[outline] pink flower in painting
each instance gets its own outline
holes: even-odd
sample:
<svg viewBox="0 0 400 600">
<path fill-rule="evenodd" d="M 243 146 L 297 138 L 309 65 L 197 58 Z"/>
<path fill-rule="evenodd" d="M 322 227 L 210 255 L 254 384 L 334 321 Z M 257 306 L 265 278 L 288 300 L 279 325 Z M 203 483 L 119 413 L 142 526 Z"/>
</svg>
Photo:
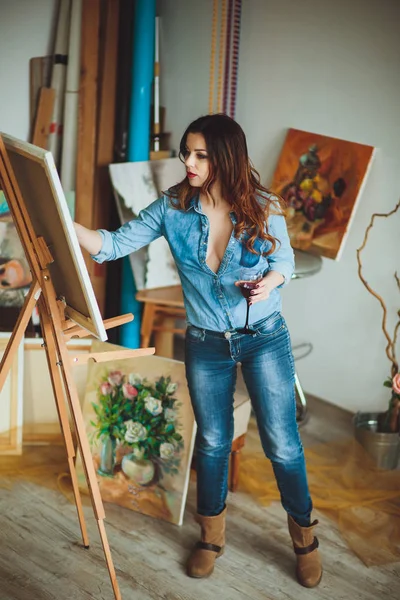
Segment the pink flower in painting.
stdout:
<svg viewBox="0 0 400 600">
<path fill-rule="evenodd" d="M 123 375 L 121 371 L 111 371 L 108 376 L 108 380 L 111 385 L 119 385 L 121 384 L 123 379 Z"/>
<path fill-rule="evenodd" d="M 400 373 L 398 373 L 393 377 L 392 384 L 392 388 L 395 393 L 400 395 Z"/>
<path fill-rule="evenodd" d="M 123 384 L 122 389 L 124 397 L 130 400 L 133 400 L 138 394 L 138 390 L 132 385 L 128 383 L 124 383 L 126 384 Z"/>
<path fill-rule="evenodd" d="M 113 387 L 109 382 L 103 382 L 100 386 L 100 393 L 104 396 L 111 394 Z"/>
</svg>

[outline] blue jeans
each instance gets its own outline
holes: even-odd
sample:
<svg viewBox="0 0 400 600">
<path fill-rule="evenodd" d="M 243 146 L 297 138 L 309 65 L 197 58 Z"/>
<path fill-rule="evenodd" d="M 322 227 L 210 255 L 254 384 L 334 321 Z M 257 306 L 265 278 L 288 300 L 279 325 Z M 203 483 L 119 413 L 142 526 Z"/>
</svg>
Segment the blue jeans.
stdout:
<svg viewBox="0 0 400 600">
<path fill-rule="evenodd" d="M 235 390 L 237 363 L 241 362 L 243 375 L 256 417 L 261 441 L 265 455 L 271 460 L 283 507 L 300 526 L 309 526 L 312 503 L 309 492 L 303 449 L 297 426 L 294 381 L 295 370 L 289 333 L 284 318 L 277 312 L 251 326 L 257 331 L 253 335 L 238 333 L 234 330 L 222 333 L 189 326 L 186 335 L 185 359 L 187 380 L 198 429 L 196 438 L 197 506 L 198 513 L 204 516 L 218 515 L 224 508 L 228 490 L 228 468 L 234 428 L 233 411 L 233 396 Z"/>
</svg>

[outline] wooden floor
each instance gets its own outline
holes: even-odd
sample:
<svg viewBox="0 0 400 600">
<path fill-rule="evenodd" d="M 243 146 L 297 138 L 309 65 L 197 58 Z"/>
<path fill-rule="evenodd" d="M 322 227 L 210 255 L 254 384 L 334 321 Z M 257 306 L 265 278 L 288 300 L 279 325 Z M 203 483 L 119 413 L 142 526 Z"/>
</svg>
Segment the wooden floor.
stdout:
<svg viewBox="0 0 400 600">
<path fill-rule="evenodd" d="M 231 494 L 228 500 L 227 547 L 225 555 L 219 559 L 213 576 L 206 580 L 192 580 L 185 575 L 184 564 L 192 544 L 197 540 L 198 527 L 193 521 L 195 506 L 195 485 L 191 482 L 183 527 L 178 527 L 111 505 L 106 505 L 106 527 L 119 582 L 124 600 L 310 600 L 375 600 L 379 598 L 399 600 L 400 563 L 382 567 L 366 568 L 342 540 L 335 525 L 324 516 L 320 517 L 319 535 L 324 566 L 324 576 L 319 587 L 310 591 L 298 585 L 294 577 L 294 557 L 287 531 L 285 514 L 279 504 L 262 508 L 250 497 L 242 493 Z M 89 503 L 85 508 L 91 542 L 89 551 L 81 547 L 78 524 L 74 505 L 69 500 L 68 479 L 59 483 L 64 494 L 57 487 L 57 476 L 68 470 L 63 447 L 31 447 L 25 447 L 23 457 L 8 460 L 13 472 L 0 479 L 0 600 L 112 600 L 113 596 L 95 523 Z M 351 435 L 351 421 L 348 413 L 310 397 L 309 402 L 310 420 L 300 429 L 305 446 Z M 249 448 L 260 448 L 255 426 L 252 421 L 247 442 Z"/>
</svg>

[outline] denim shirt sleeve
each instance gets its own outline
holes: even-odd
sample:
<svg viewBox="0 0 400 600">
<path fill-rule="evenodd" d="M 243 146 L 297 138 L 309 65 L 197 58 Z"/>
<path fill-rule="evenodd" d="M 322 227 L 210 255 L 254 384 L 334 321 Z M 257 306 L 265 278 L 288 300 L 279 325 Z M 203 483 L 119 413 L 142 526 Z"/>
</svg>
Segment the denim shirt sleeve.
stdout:
<svg viewBox="0 0 400 600">
<path fill-rule="evenodd" d="M 165 210 L 165 196 L 154 202 L 144 209 L 139 212 L 138 217 L 126 223 L 113 233 L 103 229 L 98 230 L 102 238 L 102 246 L 99 253 L 91 256 L 96 262 L 101 263 L 118 259 L 138 250 L 163 235 L 163 229 Z"/>
<path fill-rule="evenodd" d="M 273 215 L 270 216 L 268 221 L 270 234 L 278 240 L 278 242 L 274 253 L 268 256 L 269 265 L 271 270 L 279 272 L 284 278 L 284 282 L 277 288 L 280 288 L 289 283 L 294 271 L 294 254 L 291 246 L 286 224 L 285 217 L 281 215 Z"/>
</svg>

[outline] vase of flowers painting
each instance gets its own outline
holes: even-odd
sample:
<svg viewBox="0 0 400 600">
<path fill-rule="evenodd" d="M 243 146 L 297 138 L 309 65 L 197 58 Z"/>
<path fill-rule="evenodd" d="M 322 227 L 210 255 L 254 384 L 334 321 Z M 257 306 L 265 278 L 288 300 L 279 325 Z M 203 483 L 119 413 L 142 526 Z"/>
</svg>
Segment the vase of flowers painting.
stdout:
<svg viewBox="0 0 400 600">
<path fill-rule="evenodd" d="M 177 523 L 181 523 L 186 495 L 193 447 L 195 426 L 182 362 L 154 356 L 90 364 L 83 411 L 102 498 L 132 509 Z M 108 350 L 119 347 L 95 341 L 91 350 Z M 78 460 L 78 478 L 83 488 L 83 471 Z"/>
<path fill-rule="evenodd" d="M 119 370 L 106 373 L 99 385 L 97 403 L 91 403 L 98 419 L 92 423 L 97 431 L 97 437 L 102 439 L 101 462 L 97 473 L 108 476 L 112 475 L 116 460 L 115 451 L 117 439 L 122 447 L 132 450 L 122 458 L 122 472 L 142 486 L 154 481 L 156 473 L 160 479 L 165 471 L 176 474 L 180 465 L 180 452 L 183 446 L 183 437 L 178 431 L 179 425 L 177 412 L 174 407 L 177 400 L 174 396 L 177 386 L 170 378 L 161 376 L 153 383 L 134 373 L 125 373 Z"/>
</svg>

